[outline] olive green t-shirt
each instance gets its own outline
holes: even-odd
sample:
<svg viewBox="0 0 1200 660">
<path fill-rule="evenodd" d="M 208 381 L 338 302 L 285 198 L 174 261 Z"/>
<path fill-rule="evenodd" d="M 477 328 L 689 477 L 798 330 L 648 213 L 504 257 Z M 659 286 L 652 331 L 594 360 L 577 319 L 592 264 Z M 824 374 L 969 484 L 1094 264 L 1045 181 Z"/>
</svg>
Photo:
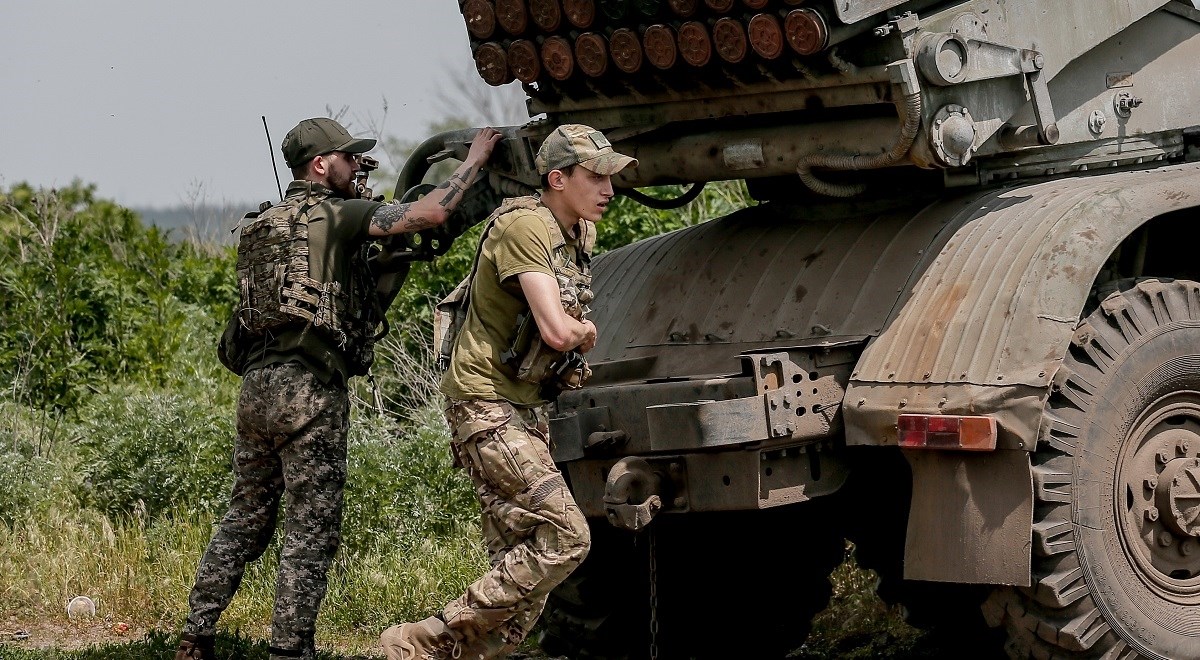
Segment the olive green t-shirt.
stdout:
<svg viewBox="0 0 1200 660">
<path fill-rule="evenodd" d="M 539 206 L 535 209 L 518 209 L 499 216 L 484 238 L 471 290 L 465 322 L 455 341 L 452 360 L 442 379 L 440 390 L 449 398 L 463 400 L 505 400 L 518 405 L 538 405 L 543 403 L 539 385 L 518 380 L 515 368 L 502 361 L 501 355 L 515 340 L 518 329 L 518 317 L 530 310 L 516 276 L 525 272 L 540 272 L 554 277 L 554 246 L 564 244 L 565 255 L 578 263 L 580 244 L 578 237 L 565 235 L 548 208 Z M 551 234 L 552 228 L 558 228 L 557 236 Z"/>
<path fill-rule="evenodd" d="M 382 203 L 363 199 L 341 199 L 319 184 L 303 181 L 292 181 L 284 197 L 310 194 L 323 199 L 308 212 L 310 276 L 320 282 L 340 281 L 343 291 L 349 294 L 353 285 L 350 263 L 357 251 L 369 238 L 369 220 Z M 282 330 L 252 346 L 246 370 L 278 363 L 299 362 L 314 373 L 324 384 L 338 378 L 344 383 L 348 379 L 347 355 L 330 336 L 310 326 Z"/>
</svg>

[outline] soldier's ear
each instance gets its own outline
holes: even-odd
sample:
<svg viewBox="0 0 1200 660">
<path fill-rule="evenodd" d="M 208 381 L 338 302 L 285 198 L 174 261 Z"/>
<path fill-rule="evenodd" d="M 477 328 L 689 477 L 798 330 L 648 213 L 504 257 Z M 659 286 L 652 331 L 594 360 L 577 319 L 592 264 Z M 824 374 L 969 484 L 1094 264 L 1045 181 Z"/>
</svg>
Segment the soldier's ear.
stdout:
<svg viewBox="0 0 1200 660">
<path fill-rule="evenodd" d="M 308 166 L 309 173 L 320 176 L 324 176 L 328 174 L 330 170 L 330 163 L 327 155 L 319 155 L 310 160 Z"/>
<path fill-rule="evenodd" d="M 550 189 L 557 191 L 561 191 L 565 188 L 566 180 L 566 175 L 561 170 L 553 169 L 547 175 L 547 183 Z"/>
</svg>

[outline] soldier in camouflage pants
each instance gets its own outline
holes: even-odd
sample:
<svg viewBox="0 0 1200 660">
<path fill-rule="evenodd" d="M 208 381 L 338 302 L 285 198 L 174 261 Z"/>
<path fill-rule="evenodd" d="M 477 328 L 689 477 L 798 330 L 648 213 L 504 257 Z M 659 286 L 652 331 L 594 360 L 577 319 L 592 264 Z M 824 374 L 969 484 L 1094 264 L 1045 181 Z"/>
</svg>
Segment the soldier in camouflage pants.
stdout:
<svg viewBox="0 0 1200 660">
<path fill-rule="evenodd" d="M 482 507 L 482 528 L 492 568 L 433 617 L 391 627 L 380 636 L 388 660 L 489 660 L 507 655 L 527 637 L 546 604 L 549 593 L 582 562 L 590 546 L 590 529 L 552 458 L 546 404 L 561 387 L 577 387 L 587 373 L 586 363 L 576 368 L 579 378 L 564 378 L 567 369 L 596 346 L 598 329 L 586 316 L 586 304 L 591 301 L 589 256 L 595 239 L 595 226 L 614 195 L 610 177 L 637 160 L 616 152 L 602 133 L 584 125 L 560 125 L 543 142 L 535 159 L 543 178 L 541 195 L 507 199 L 487 220 L 471 276 L 457 290 L 466 311 L 452 341 L 452 349 L 440 389 L 447 399 L 446 414 L 454 457 L 469 473 Z"/>
<path fill-rule="evenodd" d="M 285 138 L 280 148 L 295 178 L 280 203 L 265 206 L 242 227 L 238 248 L 239 303 L 219 344 L 218 355 L 225 366 L 243 378 L 237 413 L 238 436 L 234 448 L 234 485 L 229 508 L 200 562 L 175 660 L 213 660 L 217 622 L 238 589 L 247 563 L 262 556 L 274 535 L 281 499 L 287 512 L 276 585 L 270 659 L 314 658 L 316 618 L 327 588 L 327 573 L 340 543 L 344 485 L 347 477 L 348 379 L 368 372 L 384 309 L 402 280 L 373 269 L 363 247 L 372 239 L 427 229 L 444 223 L 473 183 L 501 135 L 490 127 L 478 131 L 463 162 L 447 182 L 414 202 L 386 204 L 359 196 L 358 174 L 365 171 L 359 158 L 377 141 L 352 137 L 340 123 L 324 117 L 301 121 Z"/>
<path fill-rule="evenodd" d="M 519 408 L 503 402 L 465 401 L 452 403 L 446 411 L 455 459 L 469 474 L 481 504 L 483 536 L 491 558 L 491 570 L 470 586 L 462 595 L 442 610 L 449 627 L 467 638 L 483 640 L 473 645 L 490 649 L 482 658 L 497 657 L 512 650 L 527 636 L 544 607 L 548 593 L 582 561 L 590 545 L 590 529 L 550 456 L 545 408 Z"/>
<path fill-rule="evenodd" d="M 316 616 L 327 587 L 326 573 L 339 545 L 346 466 L 346 438 L 350 403 L 344 384 L 325 384 L 297 363 L 281 363 L 247 372 L 238 401 L 237 422 L 238 433 L 234 453 L 235 484 L 230 506 L 199 565 L 185 632 L 211 633 L 240 584 L 247 563 L 263 555 L 274 533 L 281 496 L 285 498 L 287 517 L 277 579 L 271 643 L 273 655 L 303 657 L 312 656 Z"/>
</svg>

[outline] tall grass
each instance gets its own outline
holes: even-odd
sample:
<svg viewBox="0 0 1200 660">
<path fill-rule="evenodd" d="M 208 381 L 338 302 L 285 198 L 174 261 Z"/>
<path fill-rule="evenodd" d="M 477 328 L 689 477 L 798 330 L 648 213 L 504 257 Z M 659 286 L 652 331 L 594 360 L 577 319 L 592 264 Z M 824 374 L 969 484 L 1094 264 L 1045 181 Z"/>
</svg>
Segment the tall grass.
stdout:
<svg viewBox="0 0 1200 660">
<path fill-rule="evenodd" d="M 345 542 L 330 573 L 330 589 L 319 620 L 318 642 L 345 648 L 372 649 L 381 629 L 399 621 L 424 618 L 459 593 L 486 568 L 472 491 L 464 475 L 451 466 L 440 412 L 431 406 L 408 413 L 413 422 L 403 432 L 396 423 L 364 409 L 356 409 L 350 437 L 350 473 L 346 496 Z M 176 630 L 186 614 L 188 593 L 198 561 L 218 521 L 223 502 L 186 498 L 183 505 L 148 507 L 138 498 L 129 514 L 121 511 L 122 498 L 111 498 L 103 508 L 80 506 L 70 490 L 40 492 L 60 501 L 28 511 L 0 529 L 0 617 L 69 625 L 65 604 L 76 595 L 87 595 L 97 603 L 99 617 L 144 629 Z M 261 561 L 251 563 L 237 596 L 220 621 L 226 631 L 241 630 L 256 638 L 269 636 L 280 534 Z M 153 429 L 172 419 L 188 431 L 187 421 L 198 417 L 188 397 L 178 394 L 161 398 L 130 423 Z M 153 445 L 150 437 L 117 426 L 112 445 L 126 444 L 132 436 L 148 454 L 157 445 L 167 457 L 175 456 L 170 442 Z M 97 429 L 96 418 L 111 420 L 112 410 L 92 411 L 79 422 L 80 428 Z M 105 491 L 94 483 L 82 492 Z M 116 409 L 118 416 L 130 415 L 129 409 Z M 137 405 L 139 395 L 127 397 Z"/>
</svg>

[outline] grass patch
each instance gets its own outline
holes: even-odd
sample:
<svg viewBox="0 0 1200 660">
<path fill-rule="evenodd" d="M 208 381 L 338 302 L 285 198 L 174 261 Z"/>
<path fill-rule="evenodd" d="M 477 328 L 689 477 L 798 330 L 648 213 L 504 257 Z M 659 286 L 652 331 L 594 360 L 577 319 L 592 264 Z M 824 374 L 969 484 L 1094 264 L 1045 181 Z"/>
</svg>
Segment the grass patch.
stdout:
<svg viewBox="0 0 1200 660">
<path fill-rule="evenodd" d="M 23 649 L 14 644 L 0 643 L 0 658 L 7 660 L 159 660 L 172 657 L 178 644 L 178 635 L 153 630 L 142 639 L 120 644 L 99 645 L 77 650 L 45 650 Z M 267 641 L 253 639 L 238 632 L 218 634 L 215 649 L 217 656 L 229 660 L 267 660 L 269 656 Z M 340 654 L 318 651 L 317 660 L 342 660 L 345 656 Z"/>
</svg>

